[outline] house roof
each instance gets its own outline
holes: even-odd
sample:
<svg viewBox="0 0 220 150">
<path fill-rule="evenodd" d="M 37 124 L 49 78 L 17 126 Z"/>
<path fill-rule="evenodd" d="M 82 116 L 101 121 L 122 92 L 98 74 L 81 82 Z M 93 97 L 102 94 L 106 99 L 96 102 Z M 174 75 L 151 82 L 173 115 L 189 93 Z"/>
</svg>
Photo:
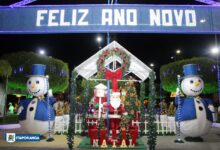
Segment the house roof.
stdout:
<svg viewBox="0 0 220 150">
<path fill-rule="evenodd" d="M 92 77 L 96 72 L 97 74 L 97 65 L 96 63 L 103 51 L 107 50 L 108 49 L 118 48 L 122 50 L 128 55 L 130 56 L 130 66 L 127 72 L 129 75 L 129 73 L 133 73 L 135 75 L 140 79 L 143 81 L 147 79 L 149 75 L 149 74 L 152 70 L 135 56 L 132 54 L 126 49 L 118 43 L 115 41 L 112 42 L 100 50 L 92 56 L 75 68 L 75 71 L 80 75 L 86 79 L 88 79 Z"/>
</svg>

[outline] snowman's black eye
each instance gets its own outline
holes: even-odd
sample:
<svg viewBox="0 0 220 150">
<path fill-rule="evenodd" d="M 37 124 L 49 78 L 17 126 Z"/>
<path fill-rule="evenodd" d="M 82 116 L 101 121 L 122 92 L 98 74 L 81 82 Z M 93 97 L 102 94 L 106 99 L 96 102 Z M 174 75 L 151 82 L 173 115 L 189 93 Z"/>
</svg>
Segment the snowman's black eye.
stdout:
<svg viewBox="0 0 220 150">
<path fill-rule="evenodd" d="M 29 81 L 28 84 L 31 84 L 31 81 Z"/>
<path fill-rule="evenodd" d="M 190 80 L 191 85 L 193 83 L 195 82 L 192 80 Z"/>
<path fill-rule="evenodd" d="M 201 83 L 201 80 L 200 79 L 197 81 Z"/>
<path fill-rule="evenodd" d="M 33 111 L 34 109 L 35 108 L 31 107 L 30 106 L 29 111 Z"/>
<path fill-rule="evenodd" d="M 39 81 L 36 81 L 36 84 L 39 84 Z"/>
</svg>

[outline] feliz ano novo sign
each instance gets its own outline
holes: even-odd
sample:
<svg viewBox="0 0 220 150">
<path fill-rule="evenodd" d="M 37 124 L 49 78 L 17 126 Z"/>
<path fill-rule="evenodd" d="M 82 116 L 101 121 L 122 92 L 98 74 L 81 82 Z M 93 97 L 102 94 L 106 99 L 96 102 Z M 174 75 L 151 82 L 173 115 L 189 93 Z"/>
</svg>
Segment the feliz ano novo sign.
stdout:
<svg viewBox="0 0 220 150">
<path fill-rule="evenodd" d="M 66 33 L 100 32 L 112 32 L 157 33 L 220 33 L 220 7 L 202 6 L 185 6 L 163 5 L 62 5 L 58 6 L 51 5 L 53 6 L 33 6 L 12 8 L 6 7 L 0 7 L 0 33 Z"/>
</svg>

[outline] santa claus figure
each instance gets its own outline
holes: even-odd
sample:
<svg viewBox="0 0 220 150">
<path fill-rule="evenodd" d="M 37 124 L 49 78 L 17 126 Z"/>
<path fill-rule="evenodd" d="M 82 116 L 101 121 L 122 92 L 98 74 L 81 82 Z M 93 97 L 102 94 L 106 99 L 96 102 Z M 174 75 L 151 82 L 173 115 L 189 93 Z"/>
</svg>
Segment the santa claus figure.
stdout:
<svg viewBox="0 0 220 150">
<path fill-rule="evenodd" d="M 121 102 L 120 97 L 120 92 L 112 92 L 110 99 L 109 113 L 110 123 L 110 130 L 114 130 L 113 129 L 117 131 L 118 129 L 119 131 L 119 126 L 121 118 L 121 115 L 127 115 L 127 111 L 125 110 L 124 106 Z"/>
</svg>

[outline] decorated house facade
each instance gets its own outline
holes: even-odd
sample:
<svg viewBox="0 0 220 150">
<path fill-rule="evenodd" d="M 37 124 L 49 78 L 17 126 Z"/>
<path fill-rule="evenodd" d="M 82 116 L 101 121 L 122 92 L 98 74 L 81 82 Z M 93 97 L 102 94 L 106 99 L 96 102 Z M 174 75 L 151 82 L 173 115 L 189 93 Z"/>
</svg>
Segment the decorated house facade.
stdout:
<svg viewBox="0 0 220 150">
<path fill-rule="evenodd" d="M 102 146 L 105 146 L 105 144 L 120 145 L 138 145 L 137 139 L 139 135 L 138 132 L 138 126 L 132 125 L 132 121 L 140 121 L 140 113 L 141 105 L 143 100 L 139 99 L 136 88 L 136 84 L 143 82 L 148 78 L 150 73 L 152 70 L 146 65 L 136 57 L 118 43 L 115 41 L 113 41 L 74 69 L 77 75 L 82 77 L 88 81 L 98 81 L 93 90 L 93 97 L 89 101 L 88 106 L 83 106 L 87 108 L 87 109 L 83 116 L 83 119 L 88 130 L 88 136 L 90 139 L 90 145 L 97 145 L 97 143 Z M 82 99 L 82 101 L 86 100 L 87 99 Z"/>
</svg>

